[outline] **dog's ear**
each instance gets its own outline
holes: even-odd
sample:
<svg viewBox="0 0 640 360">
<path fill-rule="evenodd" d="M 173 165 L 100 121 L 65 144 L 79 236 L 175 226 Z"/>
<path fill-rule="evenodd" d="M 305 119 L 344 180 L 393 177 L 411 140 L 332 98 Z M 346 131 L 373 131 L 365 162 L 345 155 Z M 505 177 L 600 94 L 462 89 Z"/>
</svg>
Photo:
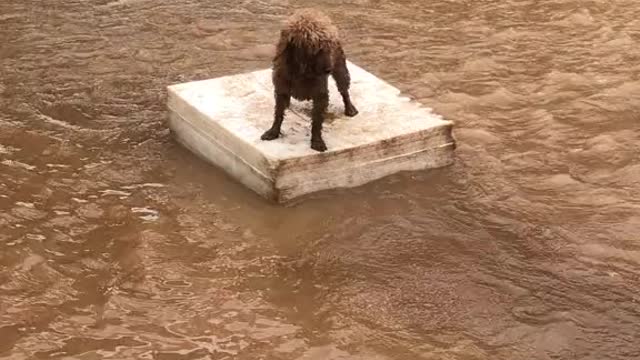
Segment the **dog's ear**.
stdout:
<svg viewBox="0 0 640 360">
<path fill-rule="evenodd" d="M 285 29 L 282 29 L 280 33 L 280 37 L 278 42 L 276 46 L 274 57 L 277 58 L 281 56 L 287 48 L 289 43 L 289 31 Z"/>
<path fill-rule="evenodd" d="M 331 56 L 330 51 L 324 49 L 320 49 L 316 55 L 316 61 L 314 70 L 318 74 L 323 75 L 328 74 L 332 71 Z"/>
</svg>

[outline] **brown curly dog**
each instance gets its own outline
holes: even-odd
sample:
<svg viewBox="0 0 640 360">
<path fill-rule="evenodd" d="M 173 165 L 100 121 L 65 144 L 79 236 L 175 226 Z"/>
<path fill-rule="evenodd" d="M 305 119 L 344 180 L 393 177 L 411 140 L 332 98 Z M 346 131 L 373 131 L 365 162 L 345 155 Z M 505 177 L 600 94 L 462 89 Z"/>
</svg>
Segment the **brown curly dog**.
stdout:
<svg viewBox="0 0 640 360">
<path fill-rule="evenodd" d="M 343 99 L 345 115 L 352 117 L 358 114 L 356 107 L 352 104 L 349 93 L 350 81 L 350 75 L 346 63 L 346 57 L 339 38 L 337 29 L 328 17 L 316 10 L 305 9 L 295 12 L 288 20 L 287 25 L 281 32 L 273 63 L 272 81 L 274 86 L 275 102 L 275 112 L 272 127 L 262 135 L 261 140 L 272 140 L 279 137 L 284 116 L 285 109 L 289 107 L 291 97 L 303 101 L 313 100 L 312 115 L 311 148 L 317 151 L 326 151 L 327 147 L 322 137 L 322 127 L 325 113 L 329 103 L 328 76 L 332 76 Z"/>
</svg>

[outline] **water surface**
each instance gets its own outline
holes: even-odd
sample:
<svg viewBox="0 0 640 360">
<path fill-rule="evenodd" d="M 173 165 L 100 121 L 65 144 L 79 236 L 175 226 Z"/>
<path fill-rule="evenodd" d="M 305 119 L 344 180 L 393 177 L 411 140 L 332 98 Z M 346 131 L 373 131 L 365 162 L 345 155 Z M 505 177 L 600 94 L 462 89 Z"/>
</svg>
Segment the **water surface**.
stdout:
<svg viewBox="0 0 640 360">
<path fill-rule="evenodd" d="M 347 35 L 346 50 L 351 60 L 385 79 L 454 122 L 458 146 L 455 164 L 445 169 L 398 175 L 355 189 L 326 192 L 288 207 L 273 207 L 175 144 L 166 128 L 165 85 L 267 67 L 282 19 L 293 6 L 320 4 L 312 1 L 81 0 L 2 0 L 0 8 L 0 358 L 13 359 L 475 359 L 640 359 L 640 3 L 634 0 L 322 1 L 321 5 Z"/>
</svg>

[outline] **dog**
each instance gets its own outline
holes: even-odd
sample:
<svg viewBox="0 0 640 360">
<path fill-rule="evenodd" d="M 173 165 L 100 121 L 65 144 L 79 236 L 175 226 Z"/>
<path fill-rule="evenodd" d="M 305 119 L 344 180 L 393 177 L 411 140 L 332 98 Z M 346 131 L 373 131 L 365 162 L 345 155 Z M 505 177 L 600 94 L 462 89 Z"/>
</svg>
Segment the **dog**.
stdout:
<svg viewBox="0 0 640 360">
<path fill-rule="evenodd" d="M 344 114 L 350 117 L 356 116 L 359 112 L 352 103 L 349 91 L 351 79 L 346 62 L 346 58 L 337 29 L 328 17 L 319 11 L 311 9 L 303 9 L 295 12 L 290 16 L 284 29 L 281 30 L 272 64 L 272 81 L 274 88 L 275 103 L 274 120 L 271 128 L 260 137 L 266 141 L 277 139 L 280 135 L 285 110 L 289 107 L 291 98 L 302 101 L 312 101 L 311 149 L 321 152 L 327 151 L 327 147 L 322 136 L 322 129 L 325 113 L 329 104 L 328 77 L 332 76 L 342 97 L 344 106 Z"/>
</svg>

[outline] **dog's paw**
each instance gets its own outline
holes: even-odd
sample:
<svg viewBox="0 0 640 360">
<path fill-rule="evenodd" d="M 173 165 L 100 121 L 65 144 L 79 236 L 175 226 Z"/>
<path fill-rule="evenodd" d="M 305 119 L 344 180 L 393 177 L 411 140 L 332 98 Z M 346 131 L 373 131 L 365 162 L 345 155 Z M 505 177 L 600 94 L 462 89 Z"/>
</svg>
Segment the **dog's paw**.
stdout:
<svg viewBox="0 0 640 360">
<path fill-rule="evenodd" d="M 352 105 L 347 107 L 346 106 L 344 114 L 347 116 L 352 117 L 356 116 L 359 112 L 356 108 L 356 107 Z"/>
<path fill-rule="evenodd" d="M 273 129 L 269 129 L 261 136 L 261 140 L 267 140 L 265 141 L 273 140 L 279 137 L 280 136 L 280 132 L 277 130 Z"/>
<path fill-rule="evenodd" d="M 327 147 L 323 139 L 319 138 L 321 139 L 312 139 L 311 142 L 311 149 L 315 150 L 319 152 L 323 152 L 327 150 Z"/>
</svg>

